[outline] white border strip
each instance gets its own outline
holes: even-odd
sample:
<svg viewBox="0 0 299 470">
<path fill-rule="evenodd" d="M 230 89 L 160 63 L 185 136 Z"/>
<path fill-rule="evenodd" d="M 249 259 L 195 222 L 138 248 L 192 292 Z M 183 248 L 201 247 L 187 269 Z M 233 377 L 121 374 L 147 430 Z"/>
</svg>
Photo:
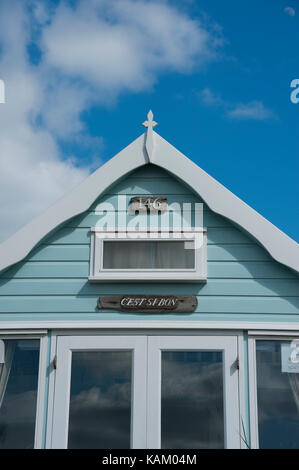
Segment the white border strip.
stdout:
<svg viewBox="0 0 299 470">
<path fill-rule="evenodd" d="M 258 425 L 257 396 L 257 389 L 256 366 L 255 338 L 248 338 L 248 351 L 249 373 L 249 395 L 250 417 L 250 427 L 251 445 L 251 449 L 258 449 L 259 447 Z"/>
<path fill-rule="evenodd" d="M 299 326 L 297 326 L 295 330 L 296 331 L 270 331 L 270 330 L 266 332 L 267 336 L 291 336 L 299 336 Z M 247 332 L 249 336 L 263 336 L 265 335 L 265 331 L 255 330 L 251 330 Z"/>
<path fill-rule="evenodd" d="M 46 381 L 47 369 L 47 355 L 48 337 L 43 335 L 40 339 L 39 369 L 38 382 L 37 394 L 36 417 L 35 434 L 35 438 L 34 449 L 42 449 L 43 443 L 44 414 L 45 400 Z"/>
<path fill-rule="evenodd" d="M 85 330 L 92 329 L 168 329 L 180 329 L 184 330 L 188 329 L 235 330 L 265 330 L 269 331 L 273 330 L 280 331 L 285 330 L 299 332 L 298 322 L 291 323 L 281 322 L 235 322 L 225 321 L 219 322 L 215 321 L 211 322 L 189 321 L 126 321 L 121 322 L 117 321 L 44 321 L 0 322 L 0 334 L 6 330 L 22 330 L 22 334 L 26 334 L 27 330 L 35 334 L 35 332 L 29 330 L 37 329 L 39 334 L 41 326 L 45 329 L 81 329 Z"/>
<path fill-rule="evenodd" d="M 57 352 L 56 350 L 57 346 L 57 335 L 51 335 L 50 344 L 50 360 L 49 365 L 50 371 L 49 369 L 48 396 L 48 406 L 47 413 L 46 432 L 46 436 L 45 449 L 52 449 L 52 435 L 53 419 L 54 403 L 55 381 L 55 376 L 56 376 L 54 367 L 53 363 Z"/>
</svg>

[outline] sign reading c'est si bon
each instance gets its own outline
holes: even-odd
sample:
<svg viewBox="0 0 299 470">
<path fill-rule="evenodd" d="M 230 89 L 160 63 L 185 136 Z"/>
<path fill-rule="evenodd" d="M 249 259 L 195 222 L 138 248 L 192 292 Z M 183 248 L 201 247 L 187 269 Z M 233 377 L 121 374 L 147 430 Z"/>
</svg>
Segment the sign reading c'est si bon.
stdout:
<svg viewBox="0 0 299 470">
<path fill-rule="evenodd" d="M 98 304 L 98 309 L 103 310 L 108 309 L 124 311 L 130 311 L 151 313 L 165 313 L 169 312 L 178 313 L 189 313 L 194 312 L 197 306 L 197 299 L 195 296 L 181 295 L 144 295 L 128 295 L 106 296 L 100 296 Z"/>
</svg>

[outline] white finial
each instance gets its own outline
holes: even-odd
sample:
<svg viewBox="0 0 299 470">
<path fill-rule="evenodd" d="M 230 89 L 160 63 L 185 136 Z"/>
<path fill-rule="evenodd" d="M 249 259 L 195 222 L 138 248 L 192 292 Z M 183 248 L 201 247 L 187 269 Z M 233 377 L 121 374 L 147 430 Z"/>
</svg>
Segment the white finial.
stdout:
<svg viewBox="0 0 299 470">
<path fill-rule="evenodd" d="M 147 132 L 145 146 L 149 160 L 150 161 L 152 160 L 154 151 L 154 139 L 153 128 L 157 126 L 158 124 L 157 122 L 153 121 L 153 114 L 151 110 L 150 110 L 147 115 L 148 120 L 143 123 L 142 125 L 147 128 Z"/>
</svg>

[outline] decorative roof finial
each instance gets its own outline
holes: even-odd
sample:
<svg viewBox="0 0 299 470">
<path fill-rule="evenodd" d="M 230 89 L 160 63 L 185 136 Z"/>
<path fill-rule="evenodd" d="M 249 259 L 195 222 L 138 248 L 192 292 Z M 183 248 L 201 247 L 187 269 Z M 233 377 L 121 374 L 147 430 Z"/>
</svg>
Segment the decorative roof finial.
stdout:
<svg viewBox="0 0 299 470">
<path fill-rule="evenodd" d="M 150 110 L 147 115 L 148 120 L 143 123 L 142 125 L 147 128 L 147 130 L 145 146 L 149 160 L 150 161 L 152 160 L 154 151 L 154 139 L 153 128 L 157 126 L 158 124 L 157 122 L 153 121 L 153 114 L 151 110 Z"/>
</svg>

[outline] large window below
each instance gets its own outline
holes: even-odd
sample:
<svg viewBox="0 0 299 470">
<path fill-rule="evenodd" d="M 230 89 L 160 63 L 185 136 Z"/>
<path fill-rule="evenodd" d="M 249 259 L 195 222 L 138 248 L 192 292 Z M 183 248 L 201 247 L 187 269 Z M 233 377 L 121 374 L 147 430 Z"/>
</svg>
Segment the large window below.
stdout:
<svg viewBox="0 0 299 470">
<path fill-rule="evenodd" d="M 299 353 L 298 348 L 299 344 L 299 340 L 290 341 L 272 340 L 256 340 L 256 347 L 257 399 L 258 423 L 259 447 L 263 449 L 299 449 Z"/>
<path fill-rule="evenodd" d="M 0 449 L 29 449 L 34 448 L 36 414 L 39 364 L 39 355 L 40 341 L 36 339 L 0 339 L 1 354 L 0 367 Z"/>
</svg>

